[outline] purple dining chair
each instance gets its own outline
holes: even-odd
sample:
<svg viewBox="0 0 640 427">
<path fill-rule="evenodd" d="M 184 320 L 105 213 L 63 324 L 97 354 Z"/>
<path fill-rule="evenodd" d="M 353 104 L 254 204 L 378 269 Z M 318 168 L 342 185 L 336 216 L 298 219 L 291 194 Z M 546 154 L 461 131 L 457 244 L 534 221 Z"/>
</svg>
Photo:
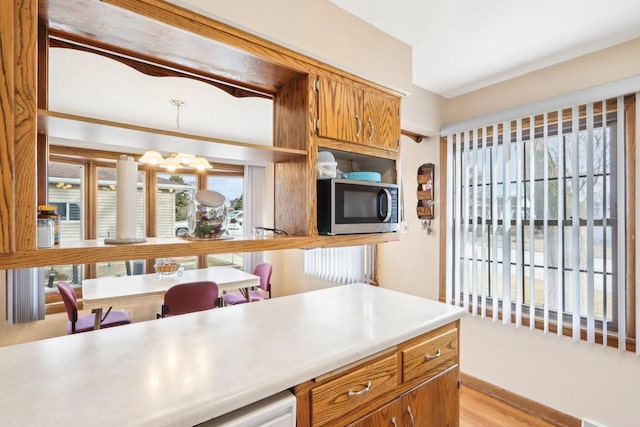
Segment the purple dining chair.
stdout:
<svg viewBox="0 0 640 427">
<path fill-rule="evenodd" d="M 253 274 L 260 277 L 260 283 L 258 287 L 263 291 L 268 293 L 268 298 L 266 297 L 260 292 L 256 290 L 249 290 L 249 294 L 252 302 L 265 300 L 266 299 L 271 298 L 271 287 L 270 280 L 272 272 L 272 265 L 268 263 L 264 262 L 257 265 L 254 269 Z M 247 298 L 240 292 L 231 292 L 233 293 L 224 294 L 223 299 L 225 304 L 230 305 L 240 304 L 248 302 Z"/>
<path fill-rule="evenodd" d="M 69 321 L 67 328 L 67 333 L 72 334 L 94 330 L 95 322 L 95 313 L 88 314 L 80 316 L 78 312 L 76 295 L 71 285 L 66 282 L 59 282 L 57 286 L 66 309 Z M 129 324 L 133 321 L 124 310 L 113 310 L 109 309 L 105 315 L 100 318 L 100 328 L 105 328 Z"/>
<path fill-rule="evenodd" d="M 164 299 L 164 303 L 161 308 L 161 313 L 156 316 L 159 318 L 174 316 L 194 312 L 212 309 L 217 306 L 218 292 L 218 287 L 216 283 L 211 281 L 200 281 L 173 285 L 165 294 Z"/>
</svg>

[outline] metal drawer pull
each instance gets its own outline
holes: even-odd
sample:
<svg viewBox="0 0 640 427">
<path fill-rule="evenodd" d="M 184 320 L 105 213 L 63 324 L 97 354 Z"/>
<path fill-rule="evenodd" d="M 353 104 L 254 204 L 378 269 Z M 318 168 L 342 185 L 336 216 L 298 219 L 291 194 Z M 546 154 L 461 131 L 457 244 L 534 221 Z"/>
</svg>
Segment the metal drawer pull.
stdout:
<svg viewBox="0 0 640 427">
<path fill-rule="evenodd" d="M 407 406 L 407 411 L 410 417 L 411 421 L 411 425 L 413 426 L 415 425 L 415 421 L 414 416 L 412 413 L 411 407 L 409 406 Z"/>
<path fill-rule="evenodd" d="M 355 136 L 358 138 L 360 137 L 360 133 L 362 128 L 362 125 L 361 120 L 358 114 L 356 114 L 355 117 L 357 124 L 357 128 Z"/>
<path fill-rule="evenodd" d="M 425 359 L 428 361 L 435 359 L 441 356 L 442 354 L 440 349 L 438 349 L 436 353 L 437 354 L 432 355 L 426 354 Z"/>
<path fill-rule="evenodd" d="M 396 418 L 394 417 L 392 417 L 391 422 L 392 423 L 394 427 L 397 427 Z"/>
<path fill-rule="evenodd" d="M 351 397 L 364 394 L 370 390 L 372 385 L 371 381 L 368 381 L 365 388 L 363 390 L 356 392 L 349 390 L 347 394 L 348 394 L 349 397 Z"/>
</svg>

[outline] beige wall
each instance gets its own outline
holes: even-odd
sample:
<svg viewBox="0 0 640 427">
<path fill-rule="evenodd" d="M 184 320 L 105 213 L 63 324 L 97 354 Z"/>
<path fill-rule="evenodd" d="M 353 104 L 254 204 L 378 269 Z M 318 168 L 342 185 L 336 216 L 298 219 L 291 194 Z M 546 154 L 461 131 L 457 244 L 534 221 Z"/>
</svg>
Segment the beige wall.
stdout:
<svg viewBox="0 0 640 427">
<path fill-rule="evenodd" d="M 490 113 L 533 102 L 547 99 L 559 95 L 638 75 L 640 71 L 640 37 L 625 43 L 568 61 L 466 94 L 449 100 L 446 118 L 446 124 L 453 123 Z"/>
<path fill-rule="evenodd" d="M 524 328 L 519 329 L 470 316 L 463 320 L 461 330 L 461 370 L 466 373 L 579 418 L 586 417 L 612 427 L 638 426 L 637 405 L 640 400 L 640 363 L 635 355 L 601 347 L 545 334 L 537 330 L 532 332 Z M 640 74 L 640 38 L 629 42 L 452 99 L 449 103 L 447 121 L 451 123 L 524 104 Z"/>
</svg>

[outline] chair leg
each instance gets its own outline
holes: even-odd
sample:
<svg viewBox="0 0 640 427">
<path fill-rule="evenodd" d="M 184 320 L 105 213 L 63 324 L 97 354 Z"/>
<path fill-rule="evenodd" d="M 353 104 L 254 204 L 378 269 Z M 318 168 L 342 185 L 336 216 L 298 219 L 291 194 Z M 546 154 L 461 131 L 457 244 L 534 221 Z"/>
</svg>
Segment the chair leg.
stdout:
<svg viewBox="0 0 640 427">
<path fill-rule="evenodd" d="M 100 329 L 102 316 L 102 308 L 96 308 L 91 310 L 94 315 L 94 330 L 96 330 Z"/>
</svg>

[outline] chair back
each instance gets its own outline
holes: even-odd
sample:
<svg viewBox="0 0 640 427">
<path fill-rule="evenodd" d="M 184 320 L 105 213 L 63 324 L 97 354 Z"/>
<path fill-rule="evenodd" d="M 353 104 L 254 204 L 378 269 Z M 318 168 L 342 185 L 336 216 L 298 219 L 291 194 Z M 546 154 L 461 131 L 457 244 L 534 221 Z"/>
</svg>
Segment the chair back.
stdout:
<svg viewBox="0 0 640 427">
<path fill-rule="evenodd" d="M 77 302 L 75 293 L 72 287 L 66 282 L 59 282 L 57 286 L 66 309 L 69 321 L 73 323 L 77 322 L 78 318 Z"/>
<path fill-rule="evenodd" d="M 272 265 L 268 263 L 264 262 L 257 265 L 254 269 L 253 274 L 260 277 L 260 281 L 259 288 L 266 292 L 270 292 L 270 279 L 272 272 Z"/>
<path fill-rule="evenodd" d="M 215 308 L 218 295 L 218 287 L 216 283 L 211 281 L 200 281 L 180 284 L 171 287 L 165 294 L 162 309 L 162 317 L 173 316 L 193 312 L 201 311 Z"/>
</svg>

